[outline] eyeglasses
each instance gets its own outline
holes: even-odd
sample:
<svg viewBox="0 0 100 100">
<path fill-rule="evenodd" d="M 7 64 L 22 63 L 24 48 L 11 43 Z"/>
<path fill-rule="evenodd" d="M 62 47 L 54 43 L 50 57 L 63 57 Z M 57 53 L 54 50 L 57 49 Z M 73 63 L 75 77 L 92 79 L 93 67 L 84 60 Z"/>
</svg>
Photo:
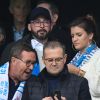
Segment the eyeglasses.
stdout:
<svg viewBox="0 0 100 100">
<path fill-rule="evenodd" d="M 35 27 L 40 27 L 42 23 L 44 26 L 44 27 L 48 27 L 50 25 L 50 21 L 49 20 L 41 21 L 35 20 L 30 22 L 33 24 L 34 24 Z"/>
<path fill-rule="evenodd" d="M 56 64 L 59 64 L 63 61 L 64 57 L 60 57 L 58 58 L 53 58 L 43 59 L 47 62 L 45 63 L 52 64 L 54 60 Z"/>
<path fill-rule="evenodd" d="M 30 66 L 35 64 L 37 62 L 35 61 L 33 62 L 29 60 L 27 61 L 25 61 L 17 57 L 14 57 L 26 64 L 26 66 Z"/>
</svg>

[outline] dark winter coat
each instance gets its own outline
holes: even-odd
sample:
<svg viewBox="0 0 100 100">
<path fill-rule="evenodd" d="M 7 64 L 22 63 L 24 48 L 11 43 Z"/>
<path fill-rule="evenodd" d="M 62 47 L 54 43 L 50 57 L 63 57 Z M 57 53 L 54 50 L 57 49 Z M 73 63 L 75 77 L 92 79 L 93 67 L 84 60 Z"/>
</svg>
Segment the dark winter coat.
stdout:
<svg viewBox="0 0 100 100">
<path fill-rule="evenodd" d="M 55 79 L 59 80 L 59 82 L 60 86 L 58 87 L 57 88 L 58 84 L 59 83 L 54 83 L 54 87 L 57 89 L 52 91 L 54 94 L 54 91 L 59 90 L 62 93 L 60 94 L 68 99 L 66 100 L 91 100 L 91 97 L 89 91 L 88 83 L 86 79 L 82 77 L 79 77 L 73 74 L 71 74 L 66 70 L 67 68 L 63 70 L 58 76 L 59 77 L 54 77 L 53 79 L 57 80 Z M 52 96 L 49 91 L 50 87 L 49 80 L 52 79 L 52 75 L 51 77 L 50 74 L 47 73 L 46 69 L 45 67 L 41 73 L 40 72 L 39 78 L 34 78 L 34 77 L 28 80 L 28 82 L 26 84 L 25 89 L 24 91 L 22 100 L 42 100 L 43 97 Z"/>
</svg>

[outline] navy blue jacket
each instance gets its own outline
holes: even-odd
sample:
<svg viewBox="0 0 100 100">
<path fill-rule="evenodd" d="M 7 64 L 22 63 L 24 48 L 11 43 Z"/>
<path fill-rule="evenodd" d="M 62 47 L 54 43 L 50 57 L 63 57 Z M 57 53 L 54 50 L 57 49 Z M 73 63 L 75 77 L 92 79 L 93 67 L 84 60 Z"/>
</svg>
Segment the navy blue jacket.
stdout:
<svg viewBox="0 0 100 100">
<path fill-rule="evenodd" d="M 51 75 L 47 73 L 46 68 L 44 68 L 42 72 L 40 74 L 38 78 L 34 78 L 34 77 L 28 80 L 26 84 L 22 99 L 23 100 L 42 100 L 42 98 L 48 96 L 52 96 L 51 92 L 52 93 L 53 93 L 58 90 L 62 93 L 60 94 L 68 99 L 66 100 L 91 100 L 90 92 L 89 91 L 88 82 L 85 78 L 77 76 L 73 74 L 70 74 L 65 68 L 58 76 L 54 77 Z M 51 82 L 52 85 L 50 85 L 50 81 Z M 57 81 L 54 81 L 55 79 Z M 59 83 L 56 82 L 60 81 L 59 82 Z M 55 83 L 53 84 L 52 84 L 53 82 Z M 50 89 L 51 88 L 53 89 Z"/>
</svg>

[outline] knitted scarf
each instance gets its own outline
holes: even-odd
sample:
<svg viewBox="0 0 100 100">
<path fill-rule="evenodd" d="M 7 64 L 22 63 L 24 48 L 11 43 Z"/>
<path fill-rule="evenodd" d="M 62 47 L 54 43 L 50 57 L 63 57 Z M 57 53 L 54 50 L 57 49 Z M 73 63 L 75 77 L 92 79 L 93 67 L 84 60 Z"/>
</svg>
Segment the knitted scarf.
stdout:
<svg viewBox="0 0 100 100">
<path fill-rule="evenodd" d="M 0 67 L 0 100 L 8 100 L 9 88 L 9 79 L 8 75 L 9 67 L 9 62 L 6 63 Z M 17 90 L 14 95 L 12 100 L 21 100 L 22 95 L 24 86 L 25 84 L 25 82 L 21 82 Z"/>
<path fill-rule="evenodd" d="M 70 61 L 70 64 L 72 64 L 78 67 L 81 67 L 82 66 L 91 58 L 98 48 L 96 45 L 97 44 L 90 44 L 86 49 L 84 53 L 81 54 L 80 51 L 76 54 L 74 58 Z"/>
</svg>

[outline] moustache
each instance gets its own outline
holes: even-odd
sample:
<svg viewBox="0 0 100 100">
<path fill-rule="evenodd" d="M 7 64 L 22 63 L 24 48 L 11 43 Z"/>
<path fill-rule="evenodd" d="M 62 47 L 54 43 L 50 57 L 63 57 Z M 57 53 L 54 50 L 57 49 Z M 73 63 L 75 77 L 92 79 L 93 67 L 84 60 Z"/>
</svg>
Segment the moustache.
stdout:
<svg viewBox="0 0 100 100">
<path fill-rule="evenodd" d="M 46 33 L 48 32 L 44 29 L 41 29 L 36 32 L 46 32 Z"/>
</svg>

